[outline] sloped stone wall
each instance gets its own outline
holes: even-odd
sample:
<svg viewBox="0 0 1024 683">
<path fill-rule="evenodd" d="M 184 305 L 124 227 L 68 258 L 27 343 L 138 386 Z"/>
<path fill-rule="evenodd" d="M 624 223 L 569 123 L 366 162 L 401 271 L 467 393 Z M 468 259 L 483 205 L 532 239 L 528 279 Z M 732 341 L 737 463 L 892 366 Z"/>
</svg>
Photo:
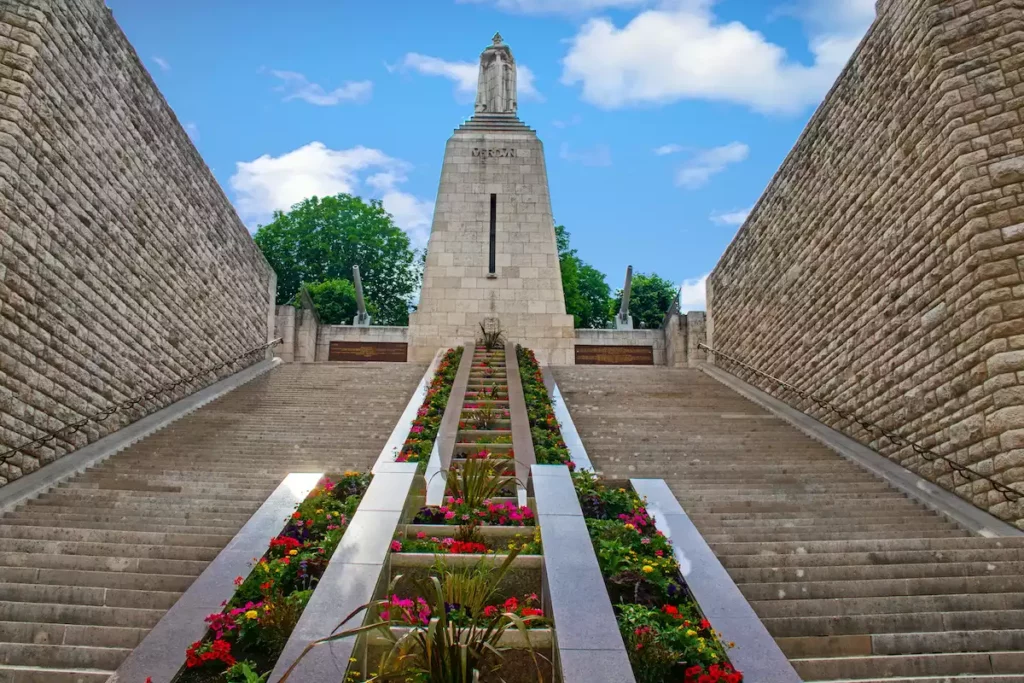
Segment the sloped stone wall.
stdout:
<svg viewBox="0 0 1024 683">
<path fill-rule="evenodd" d="M 266 341 L 273 328 L 274 275 L 102 0 L 0 0 L 0 453 L 120 401 L 235 356 Z M 0 485 L 169 403 L 170 399 L 147 402 L 128 415 L 120 415 L 0 466 Z M 176 392 L 175 399 L 200 387 L 195 383 Z"/>
<path fill-rule="evenodd" d="M 880 3 L 878 19 L 708 280 L 711 345 L 959 461 L 1024 489 L 1024 160 L 1024 0 L 895 0 Z M 908 448 L 897 448 L 810 404 L 800 407 L 985 509 L 1024 528 L 1024 503 L 1009 503 L 985 481 L 967 482 L 942 465 L 927 463 Z M 718 364 L 752 380 L 720 357 Z"/>
</svg>

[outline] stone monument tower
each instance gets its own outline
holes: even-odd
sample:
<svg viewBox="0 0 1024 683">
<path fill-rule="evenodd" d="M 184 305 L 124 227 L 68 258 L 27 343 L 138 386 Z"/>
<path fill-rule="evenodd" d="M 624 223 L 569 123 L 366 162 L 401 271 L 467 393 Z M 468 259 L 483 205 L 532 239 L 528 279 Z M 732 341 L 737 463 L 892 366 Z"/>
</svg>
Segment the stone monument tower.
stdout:
<svg viewBox="0 0 1024 683">
<path fill-rule="evenodd" d="M 572 315 L 566 315 L 543 150 L 536 133 L 518 120 L 516 64 L 511 51 L 498 33 L 481 55 L 475 113 L 448 139 L 427 254 L 420 305 L 409 321 L 409 358 L 413 361 L 428 361 L 438 348 L 479 337 L 481 323 L 504 330 L 508 339 L 533 348 L 543 363 L 572 364 L 575 337 Z"/>
</svg>

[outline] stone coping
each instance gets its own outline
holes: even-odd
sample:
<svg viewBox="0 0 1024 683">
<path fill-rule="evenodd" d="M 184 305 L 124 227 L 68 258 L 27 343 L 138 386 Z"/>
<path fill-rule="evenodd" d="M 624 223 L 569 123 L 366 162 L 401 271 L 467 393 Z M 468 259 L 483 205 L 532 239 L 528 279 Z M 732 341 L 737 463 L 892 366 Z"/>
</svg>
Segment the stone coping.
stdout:
<svg viewBox="0 0 1024 683">
<path fill-rule="evenodd" d="M 522 382 L 519 369 L 515 343 L 507 342 L 505 348 L 509 407 L 515 464 L 515 473 L 519 505 L 525 505 L 531 467 L 536 463 L 536 457 Z"/>
<path fill-rule="evenodd" d="M 554 621 L 557 665 L 560 669 L 562 683 L 636 683 L 631 667 L 568 468 L 563 465 L 533 465 L 532 471 L 537 507 L 537 522 L 540 528 L 543 547 L 546 611 Z"/>
<path fill-rule="evenodd" d="M 439 429 L 426 470 L 427 504 L 438 505 L 442 502 L 446 486 L 446 477 L 450 467 L 457 438 L 458 428 L 472 366 L 475 345 L 475 341 L 467 341 L 462 344 L 463 352 Z"/>
<path fill-rule="evenodd" d="M 371 471 L 375 474 L 379 466 L 386 462 L 395 462 L 402 447 L 409 435 L 419 409 L 422 405 L 438 367 L 448 349 L 442 348 L 436 352 L 434 357 L 408 402 L 388 440 L 382 448 L 378 458 Z"/>
<path fill-rule="evenodd" d="M 0 492 L 0 514 L 9 511 L 21 503 L 40 495 L 61 482 L 92 467 L 159 430 L 194 412 L 231 391 L 242 386 L 282 364 L 280 358 L 261 361 L 241 370 L 128 425 L 90 444 L 65 455 L 54 461 L 1 487 Z"/>
<path fill-rule="evenodd" d="M 593 472 L 595 471 L 581 438 L 577 431 L 566 403 L 561 394 L 550 369 L 542 365 L 540 368 L 545 386 L 548 392 L 556 418 L 560 425 L 561 435 L 570 453 L 571 459 L 576 465 L 576 471 L 587 470 Z"/>
<path fill-rule="evenodd" d="M 345 619 L 373 600 L 377 588 L 385 574 L 391 541 L 401 521 L 416 475 L 417 463 L 394 463 L 375 474 L 353 517 L 269 678 L 269 683 L 277 683 L 312 642 L 331 635 Z M 339 681 L 343 679 L 354 651 L 356 638 L 346 638 L 312 648 L 289 676 L 289 681 L 308 683 L 319 681 Z M 346 623 L 343 629 L 354 628 L 362 624 L 365 614 Z"/>
<path fill-rule="evenodd" d="M 240 530 L 118 668 L 107 683 L 139 683 L 151 678 L 153 683 L 170 683 L 184 664 L 186 649 L 194 642 L 203 638 L 208 630 L 205 617 L 222 609 L 223 603 L 231 598 L 236 590 L 235 577 L 247 577 L 254 567 L 253 557 L 262 555 L 268 547 L 271 539 L 278 535 L 298 504 L 304 500 L 324 475 L 320 473 L 293 473 L 288 475 Z"/>
<path fill-rule="evenodd" d="M 663 479 L 630 479 L 633 489 L 644 500 L 647 511 L 655 519 L 656 527 L 672 542 L 674 554 L 691 594 L 714 629 L 721 633 L 723 641 L 736 643 L 728 652 L 731 662 L 749 683 L 799 683 L 801 679 L 764 625 L 670 490 Z"/>
<path fill-rule="evenodd" d="M 699 367 L 706 374 L 785 421 L 809 437 L 881 478 L 889 485 L 967 530 L 983 537 L 1024 537 L 1024 531 L 984 511 L 950 491 L 923 478 L 855 440 L 718 367 L 704 363 Z"/>
</svg>

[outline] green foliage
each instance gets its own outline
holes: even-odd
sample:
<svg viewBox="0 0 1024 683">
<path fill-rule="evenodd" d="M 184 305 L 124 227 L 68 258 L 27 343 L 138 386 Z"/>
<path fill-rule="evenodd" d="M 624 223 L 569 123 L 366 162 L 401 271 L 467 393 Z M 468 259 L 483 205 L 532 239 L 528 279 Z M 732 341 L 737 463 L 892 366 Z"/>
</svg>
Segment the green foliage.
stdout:
<svg viewBox="0 0 1024 683">
<path fill-rule="evenodd" d="M 464 505 L 473 508 L 483 507 L 485 501 L 499 496 L 503 490 L 515 484 L 515 478 L 498 471 L 493 464 L 484 459 L 472 458 L 466 460 L 461 469 L 450 473 L 447 480 L 449 495 L 457 499 L 462 499 Z"/>
<path fill-rule="evenodd" d="M 486 350 L 493 351 L 504 348 L 505 340 L 505 334 L 503 330 L 488 331 L 485 327 L 483 323 L 479 323 L 482 335 L 481 340 L 478 342 L 483 345 Z"/>
<path fill-rule="evenodd" d="M 611 322 L 610 309 L 610 288 L 605 280 L 605 275 L 580 259 L 575 250 L 569 247 L 569 235 L 564 226 L 558 225 L 555 229 L 563 288 L 567 312 L 573 315 L 575 328 L 607 328 Z"/>
<path fill-rule="evenodd" d="M 397 458 L 397 462 L 414 462 L 426 464 L 428 460 L 442 420 L 463 353 L 463 346 L 447 351 L 441 361 L 428 389 L 425 399 L 418 411 L 410 432 Z"/>
<path fill-rule="evenodd" d="M 537 464 L 566 464 L 572 472 L 576 466 L 562 437 L 559 424 L 554 414 L 554 410 L 536 357 L 532 350 L 517 345 L 516 349 L 517 359 L 528 415 Z"/>
<path fill-rule="evenodd" d="M 637 273 L 633 275 L 629 309 L 630 314 L 633 318 L 635 328 L 652 329 L 660 328 L 665 316 L 677 293 L 677 287 L 671 282 L 655 274 L 649 275 Z M 622 291 L 618 290 L 609 310 L 612 315 L 617 314 L 621 305 Z"/>
<path fill-rule="evenodd" d="M 256 663 L 249 661 L 239 661 L 225 672 L 226 683 L 265 683 L 271 672 L 269 671 L 260 676 L 256 671 Z"/>
<path fill-rule="evenodd" d="M 343 279 L 335 279 L 307 285 L 306 287 L 315 306 L 321 323 L 333 325 L 351 324 L 358 310 L 354 285 L 350 281 Z M 297 294 L 292 305 L 301 306 L 300 295 Z"/>
<path fill-rule="evenodd" d="M 364 201 L 347 193 L 329 197 L 311 197 L 293 206 L 288 213 L 276 211 L 271 222 L 258 228 L 254 239 L 277 274 L 277 303 L 286 304 L 293 300 L 301 284 L 351 278 L 353 264 L 359 266 L 367 299 L 376 309 L 376 323 L 386 325 L 407 325 L 411 297 L 419 281 L 421 271 L 407 235 L 397 226 L 378 200 Z"/>
</svg>

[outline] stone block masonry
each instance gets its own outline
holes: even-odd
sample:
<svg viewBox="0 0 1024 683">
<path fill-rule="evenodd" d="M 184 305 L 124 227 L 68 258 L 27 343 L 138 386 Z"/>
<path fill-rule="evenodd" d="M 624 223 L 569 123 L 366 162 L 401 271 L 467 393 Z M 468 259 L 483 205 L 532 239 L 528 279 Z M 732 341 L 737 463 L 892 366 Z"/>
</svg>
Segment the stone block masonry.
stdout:
<svg viewBox="0 0 1024 683">
<path fill-rule="evenodd" d="M 821 396 L 844 408 L 1003 481 L 1024 488 L 1024 146 L 1024 0 L 906 0 L 879 3 L 877 20 L 708 280 L 710 345 Z M 1000 517 L 1024 527 L 1024 502 L 1009 503 L 985 481 L 966 482 L 940 463 L 932 464 L 812 405 L 797 406 Z"/>
<path fill-rule="evenodd" d="M 267 340 L 272 329 L 275 276 L 102 0 L 0 0 L 0 453 L 120 401 L 232 357 Z M 165 399 L 148 402 L 130 415 L 119 415 L 0 467 L 0 485 L 100 437 L 200 387 L 192 385 Z"/>
</svg>

